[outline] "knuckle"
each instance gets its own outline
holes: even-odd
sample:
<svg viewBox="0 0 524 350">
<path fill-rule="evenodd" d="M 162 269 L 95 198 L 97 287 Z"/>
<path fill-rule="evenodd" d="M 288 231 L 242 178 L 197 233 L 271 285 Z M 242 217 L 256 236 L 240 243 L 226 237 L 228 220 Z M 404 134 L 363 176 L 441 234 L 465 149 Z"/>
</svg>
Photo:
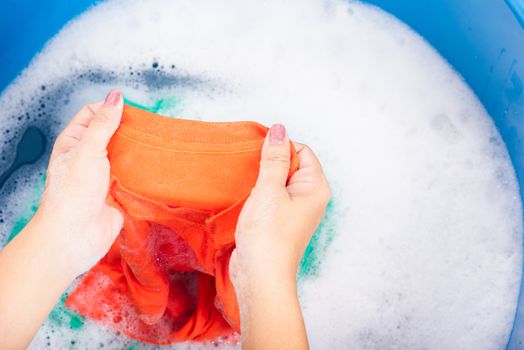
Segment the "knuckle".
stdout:
<svg viewBox="0 0 524 350">
<path fill-rule="evenodd" d="M 290 163 L 290 161 L 289 156 L 281 153 L 273 152 L 268 154 L 264 157 L 263 161 L 271 162 Z"/>
<path fill-rule="evenodd" d="M 330 186 L 326 179 L 324 177 L 324 187 L 328 196 L 331 197 L 332 193 L 331 187 Z"/>
<path fill-rule="evenodd" d="M 324 183 L 320 188 L 320 189 L 318 192 L 320 198 L 321 198 L 323 205 L 328 205 L 326 204 L 330 201 L 332 194 L 332 193 L 327 183 Z"/>
<path fill-rule="evenodd" d="M 331 200 L 332 194 L 331 190 L 328 187 L 325 191 L 325 195 L 324 199 L 326 204 Z"/>
<path fill-rule="evenodd" d="M 103 109 L 100 109 L 95 115 L 93 119 L 94 122 L 102 123 L 106 123 L 110 121 L 111 117 L 110 113 L 107 111 Z"/>
<path fill-rule="evenodd" d="M 306 157 L 311 158 L 316 158 L 314 151 L 308 146 L 308 145 L 304 144 L 301 149 L 301 153 Z"/>
<path fill-rule="evenodd" d="M 304 151 L 306 151 L 308 153 L 313 153 L 312 149 L 306 144 L 303 144 L 302 146 Z"/>
<path fill-rule="evenodd" d="M 87 104 L 86 104 L 82 106 L 81 111 L 81 112 L 86 113 L 94 113 L 93 109 L 92 109 L 91 105 Z"/>
</svg>

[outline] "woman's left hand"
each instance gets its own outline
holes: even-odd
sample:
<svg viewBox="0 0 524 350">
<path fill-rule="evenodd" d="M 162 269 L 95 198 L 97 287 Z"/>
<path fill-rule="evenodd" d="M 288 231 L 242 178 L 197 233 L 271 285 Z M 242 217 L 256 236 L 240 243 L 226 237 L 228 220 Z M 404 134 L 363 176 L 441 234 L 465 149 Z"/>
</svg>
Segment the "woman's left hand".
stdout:
<svg viewBox="0 0 524 350">
<path fill-rule="evenodd" d="M 65 253 L 73 273 L 78 275 L 86 271 L 105 255 L 119 233 L 123 222 L 122 214 L 116 209 L 107 205 L 105 201 L 109 187 L 110 167 L 106 148 L 109 141 L 120 123 L 123 107 L 123 100 L 118 90 L 111 90 L 104 101 L 84 106 L 57 138 L 49 162 L 45 190 L 35 219 L 50 222 L 55 229 L 47 233 L 49 242 L 54 242 L 58 250 L 57 254 Z"/>
<path fill-rule="evenodd" d="M 105 203 L 109 187 L 110 169 L 106 147 L 119 125 L 123 109 L 123 100 L 119 91 L 111 90 L 104 102 L 84 106 L 57 138 L 50 158 L 45 189 L 39 208 L 32 219 L 24 228 L 0 253 L 0 349 L 16 349 L 27 348 L 31 340 L 61 295 L 74 278 L 87 270 L 106 254 L 121 229 L 123 222 L 122 214 Z"/>
</svg>

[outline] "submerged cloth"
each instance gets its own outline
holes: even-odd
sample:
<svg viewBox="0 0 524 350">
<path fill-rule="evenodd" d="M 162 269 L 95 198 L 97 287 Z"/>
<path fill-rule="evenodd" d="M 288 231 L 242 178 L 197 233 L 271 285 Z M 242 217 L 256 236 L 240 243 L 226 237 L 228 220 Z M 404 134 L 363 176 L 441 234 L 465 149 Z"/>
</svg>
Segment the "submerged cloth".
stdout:
<svg viewBox="0 0 524 350">
<path fill-rule="evenodd" d="M 226 122 L 216 123 L 169 118 L 125 105 L 121 124 L 108 145 L 108 156 L 111 167 L 111 179 L 107 203 L 119 209 L 125 215 L 123 228 L 110 250 L 85 276 L 65 302 L 68 307 L 89 318 L 97 320 L 135 339 L 155 344 L 165 344 L 188 340 L 204 341 L 238 332 L 240 321 L 236 298 L 228 273 L 229 258 L 235 245 L 235 227 L 241 209 L 257 179 L 261 149 L 268 128 L 254 122 Z M 288 177 L 298 168 L 298 159 L 291 144 L 291 164 Z"/>
</svg>

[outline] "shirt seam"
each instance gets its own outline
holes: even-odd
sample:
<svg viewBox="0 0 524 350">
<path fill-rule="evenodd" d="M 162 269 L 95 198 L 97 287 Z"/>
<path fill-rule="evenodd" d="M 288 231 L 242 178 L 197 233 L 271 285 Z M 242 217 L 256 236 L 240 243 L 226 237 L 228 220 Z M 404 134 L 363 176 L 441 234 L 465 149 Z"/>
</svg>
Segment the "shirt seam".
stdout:
<svg viewBox="0 0 524 350">
<path fill-rule="evenodd" d="M 143 142 L 130 137 L 121 132 L 117 131 L 116 134 L 125 139 L 131 142 L 154 149 L 172 152 L 176 153 L 197 154 L 235 154 L 251 152 L 257 151 L 261 151 L 261 147 L 247 149 L 243 150 L 225 151 L 198 151 L 184 150 L 171 148 L 167 148 L 159 146 L 152 145 L 148 143 Z"/>
</svg>

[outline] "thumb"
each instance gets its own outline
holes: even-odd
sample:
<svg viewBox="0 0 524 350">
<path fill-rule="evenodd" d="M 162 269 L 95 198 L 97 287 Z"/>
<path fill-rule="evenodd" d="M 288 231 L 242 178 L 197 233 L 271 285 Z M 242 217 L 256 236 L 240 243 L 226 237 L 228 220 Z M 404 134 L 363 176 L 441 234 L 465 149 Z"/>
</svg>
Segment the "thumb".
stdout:
<svg viewBox="0 0 524 350">
<path fill-rule="evenodd" d="M 284 125 L 280 124 L 274 124 L 270 129 L 266 137 L 262 148 L 259 174 L 256 186 L 261 185 L 266 186 L 268 185 L 285 188 L 290 166 L 290 142 Z"/>
<path fill-rule="evenodd" d="M 82 140 L 83 145 L 96 153 L 101 152 L 105 152 L 108 143 L 114 133 L 120 124 L 123 108 L 123 100 L 121 94 L 117 89 L 112 89 L 107 95 L 103 104 L 96 112 L 90 121 L 88 127 Z"/>
</svg>

